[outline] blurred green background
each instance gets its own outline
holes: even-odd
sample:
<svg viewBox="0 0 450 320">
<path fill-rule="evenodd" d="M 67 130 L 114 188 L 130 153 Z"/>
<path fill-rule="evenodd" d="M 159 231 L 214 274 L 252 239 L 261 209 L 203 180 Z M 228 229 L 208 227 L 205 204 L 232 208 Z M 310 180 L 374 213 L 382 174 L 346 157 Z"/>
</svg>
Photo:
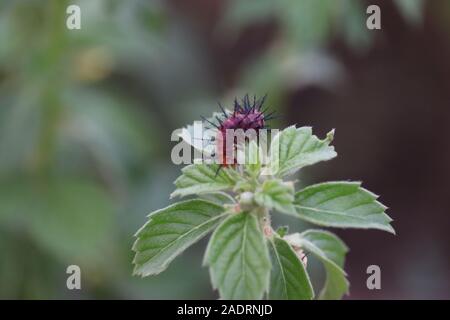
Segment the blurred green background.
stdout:
<svg viewBox="0 0 450 320">
<path fill-rule="evenodd" d="M 351 248 L 346 265 L 351 283 L 351 299 L 450 298 L 450 211 L 448 201 L 450 190 L 450 146 L 448 129 L 450 121 L 450 2 L 417 0 L 372 1 L 354 0 L 153 0 L 95 0 L 75 1 L 53 0 L 1 0 L 0 5 L 0 298 L 57 299 L 113 299 L 218 298 L 209 283 L 208 271 L 200 265 L 206 241 L 201 241 L 173 262 L 167 271 L 156 277 L 142 279 L 131 276 L 133 234 L 145 222 L 147 213 L 171 203 L 168 197 L 181 168 L 170 163 L 171 131 L 217 110 L 217 100 L 228 106 L 234 97 L 245 94 L 268 95 L 268 105 L 281 116 L 271 126 L 280 128 L 292 124 L 313 125 L 320 137 L 335 127 L 338 159 L 302 172 L 300 183 L 339 179 L 361 180 L 389 206 L 398 235 L 394 237 L 377 231 L 342 230 L 338 232 Z M 366 267 L 371 264 L 380 265 L 382 272 L 382 291 L 369 291 L 366 287 Z M 74 263 L 82 269 L 82 291 L 66 289 L 66 268 Z M 366 8 L 371 3 L 381 7 L 382 30 L 369 31 L 366 27 Z M 77 3 L 81 9 L 82 30 L 66 29 L 66 6 Z M 310 258 L 313 281 L 319 285 L 323 279 L 319 265 Z M 291 230 L 301 230 L 308 225 L 290 219 Z M 287 219 L 275 218 L 276 223 L 285 223 Z"/>
</svg>

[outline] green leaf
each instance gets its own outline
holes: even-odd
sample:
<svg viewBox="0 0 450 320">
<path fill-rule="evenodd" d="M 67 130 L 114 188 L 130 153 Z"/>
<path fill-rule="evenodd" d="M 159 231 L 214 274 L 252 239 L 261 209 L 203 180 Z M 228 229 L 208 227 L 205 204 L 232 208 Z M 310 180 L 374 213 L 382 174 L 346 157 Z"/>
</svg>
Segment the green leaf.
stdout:
<svg viewBox="0 0 450 320">
<path fill-rule="evenodd" d="M 171 198 L 178 196 L 185 196 L 195 194 L 215 193 L 222 190 L 231 189 L 239 178 L 237 174 L 233 169 L 223 168 L 219 169 L 219 165 L 194 164 L 184 167 L 182 170 L 182 174 L 175 182 L 177 189 L 171 194 Z"/>
<path fill-rule="evenodd" d="M 390 223 L 393 220 L 385 213 L 386 207 L 376 200 L 378 196 L 361 187 L 361 182 L 328 182 L 313 185 L 305 188 L 297 193 L 295 197 L 295 205 L 297 212 L 297 216 L 312 223 L 324 226 L 347 228 L 380 229 L 395 234 L 395 232 Z"/>
<path fill-rule="evenodd" d="M 286 235 L 288 234 L 289 230 L 289 226 L 281 226 L 277 228 L 275 232 L 282 238 Z"/>
<path fill-rule="evenodd" d="M 228 193 L 217 191 L 219 192 L 214 192 L 206 194 L 200 195 L 200 198 L 217 204 L 219 205 L 230 204 L 235 204 L 236 202 L 234 198 L 230 195 Z"/>
<path fill-rule="evenodd" d="M 263 236 L 262 231 L 257 218 L 253 213 L 243 212 L 231 216 L 224 221 L 214 232 L 209 243 L 205 256 L 205 264 L 210 266 L 210 271 L 213 287 L 218 290 L 222 299 L 261 299 L 268 286 L 271 267 L 266 242 Z"/>
<path fill-rule="evenodd" d="M 330 160 L 338 154 L 334 151 L 334 147 L 329 145 L 333 138 L 334 131 L 329 132 L 324 140 L 321 140 L 312 133 L 311 127 L 304 127 L 298 128 L 291 126 L 277 134 L 273 139 L 271 145 L 271 159 L 270 166 L 272 174 L 280 177 L 292 174 L 304 167 L 323 161 Z"/>
<path fill-rule="evenodd" d="M 269 209 L 274 209 L 281 212 L 295 214 L 295 207 L 293 206 L 294 196 L 294 185 L 290 182 L 283 182 L 281 179 L 265 180 L 260 190 L 257 190 L 255 194 L 255 199 L 256 203 L 260 205 Z"/>
<path fill-rule="evenodd" d="M 341 299 L 344 294 L 348 294 L 349 283 L 346 278 L 346 274 L 343 269 L 345 260 L 345 256 L 348 251 L 347 246 L 336 236 L 329 232 L 321 230 L 310 230 L 300 234 L 296 233 L 285 237 L 286 241 L 292 245 L 299 247 L 314 254 L 317 258 L 321 260 L 324 265 L 327 275 L 324 287 L 320 293 L 319 298 L 328 300 Z"/>
<path fill-rule="evenodd" d="M 291 246 L 284 240 L 276 236 L 269 240 L 270 255 L 272 263 L 272 267 L 269 290 L 269 299 L 274 300 L 308 300 L 313 299 L 314 295 L 313 289 L 306 271 L 303 264 Z"/>
<path fill-rule="evenodd" d="M 165 270 L 171 261 L 188 247 L 203 237 L 217 226 L 225 215 L 223 207 L 207 201 L 196 199 L 177 203 L 156 211 L 149 215 L 149 220 L 136 234 L 137 239 L 132 248 L 136 253 L 133 263 L 135 264 L 134 274 L 145 276 L 157 274 Z"/>
</svg>

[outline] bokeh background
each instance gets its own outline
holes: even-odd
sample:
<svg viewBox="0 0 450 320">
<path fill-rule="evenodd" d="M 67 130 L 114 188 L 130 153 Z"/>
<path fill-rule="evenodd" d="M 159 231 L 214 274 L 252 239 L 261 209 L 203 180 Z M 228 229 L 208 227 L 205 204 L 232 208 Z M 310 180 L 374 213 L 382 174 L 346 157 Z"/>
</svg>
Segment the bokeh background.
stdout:
<svg viewBox="0 0 450 320">
<path fill-rule="evenodd" d="M 133 234 L 145 222 L 147 213 L 171 203 L 168 197 L 181 168 L 170 163 L 171 131 L 217 110 L 217 100 L 228 106 L 234 97 L 245 94 L 268 95 L 268 104 L 280 116 L 271 126 L 279 128 L 292 124 L 311 125 L 320 137 L 335 127 L 338 158 L 304 170 L 299 178 L 301 183 L 348 179 L 363 181 L 365 187 L 381 195 L 381 201 L 389 206 L 397 236 L 378 231 L 336 230 L 351 248 L 346 265 L 351 285 L 349 299 L 450 299 L 450 0 L 398 0 L 374 1 L 354 0 L 129 0 L 95 0 L 75 1 L 53 0 L 1 0 L 0 5 L 0 298 L 55 299 L 104 299 L 218 298 L 209 283 L 208 271 L 200 265 L 206 242 L 201 241 L 174 261 L 166 272 L 158 276 L 144 279 L 131 276 Z M 81 5 L 83 29 L 70 31 L 65 28 L 66 8 L 70 4 Z M 82 272 L 82 291 L 69 291 L 66 287 L 66 267 L 73 264 L 80 265 Z M 372 264 L 380 265 L 382 273 L 382 290 L 369 291 L 366 287 L 366 267 Z M 382 29 L 371 31 L 366 28 L 366 9 L 369 4 L 380 5 Z M 324 279 L 319 264 L 311 257 L 309 265 L 313 280 L 319 286 Z M 277 223 L 290 222 L 292 230 L 301 230 L 309 226 L 299 221 L 276 218 Z"/>
</svg>

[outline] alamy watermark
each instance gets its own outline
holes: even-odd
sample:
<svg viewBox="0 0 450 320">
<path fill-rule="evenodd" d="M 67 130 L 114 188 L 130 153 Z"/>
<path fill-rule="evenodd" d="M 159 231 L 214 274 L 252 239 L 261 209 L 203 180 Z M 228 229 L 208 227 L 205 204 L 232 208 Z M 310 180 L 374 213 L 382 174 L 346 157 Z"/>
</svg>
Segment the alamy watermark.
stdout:
<svg viewBox="0 0 450 320">
<path fill-rule="evenodd" d="M 72 290 L 80 290 L 81 288 L 81 270 L 79 266 L 77 265 L 69 265 L 66 270 L 66 273 L 69 274 L 66 281 L 66 285 L 67 289 Z"/>
<path fill-rule="evenodd" d="M 369 15 L 366 21 L 366 25 L 367 29 L 372 30 L 380 30 L 381 28 L 381 10 L 379 6 L 377 5 L 369 5 L 366 10 L 366 13 L 369 14 Z"/>
<path fill-rule="evenodd" d="M 68 15 L 66 21 L 66 25 L 67 29 L 72 30 L 80 30 L 81 28 L 81 8 L 77 5 L 69 5 L 66 9 L 66 14 Z"/>
<path fill-rule="evenodd" d="M 380 290 L 381 288 L 381 268 L 377 265 L 370 265 L 369 267 L 368 265 L 366 272 L 369 276 L 366 281 L 366 285 L 369 290 L 375 290 L 373 289 Z"/>
<path fill-rule="evenodd" d="M 173 148 L 171 154 L 171 159 L 174 164 L 218 164 L 222 166 L 246 165 L 259 164 L 264 166 L 271 165 L 271 169 L 277 169 L 276 166 L 279 153 L 279 140 L 275 138 L 279 134 L 279 129 L 230 129 L 222 130 L 205 128 L 203 121 L 195 121 L 189 130 L 185 128 L 174 130 L 171 135 L 171 141 L 179 142 Z"/>
<path fill-rule="evenodd" d="M 66 21 L 66 25 L 67 29 L 72 30 L 81 30 L 81 9 L 79 5 L 70 4 L 66 9 L 67 18 Z M 366 14 L 370 15 L 366 20 L 366 25 L 367 29 L 372 30 L 381 30 L 381 8 L 377 5 L 369 5 L 366 10 Z"/>
</svg>

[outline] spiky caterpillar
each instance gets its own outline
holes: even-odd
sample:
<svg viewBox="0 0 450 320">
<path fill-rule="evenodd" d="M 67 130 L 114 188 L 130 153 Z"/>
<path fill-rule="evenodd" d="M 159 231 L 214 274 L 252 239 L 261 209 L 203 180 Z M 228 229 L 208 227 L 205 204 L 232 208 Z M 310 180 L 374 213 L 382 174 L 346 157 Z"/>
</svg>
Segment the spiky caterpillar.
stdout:
<svg viewBox="0 0 450 320">
<path fill-rule="evenodd" d="M 222 117 L 215 117 L 218 123 L 216 124 L 206 119 L 204 119 L 218 130 L 215 138 L 216 142 L 216 155 L 220 166 L 219 171 L 221 167 L 233 166 L 237 164 L 237 160 L 236 157 L 229 158 L 227 155 L 233 154 L 240 146 L 237 137 L 233 135 L 233 143 L 227 143 L 228 130 L 233 130 L 233 133 L 240 129 L 244 134 L 251 129 L 256 134 L 255 138 L 259 139 L 259 131 L 267 128 L 266 123 L 273 118 L 273 112 L 269 114 L 266 113 L 269 108 L 263 108 L 266 97 L 265 96 L 257 100 L 255 95 L 252 102 L 247 94 L 241 100 L 240 104 L 236 98 L 234 102 L 233 112 L 228 112 L 219 104 L 222 113 Z M 226 150 L 231 146 L 235 150 Z"/>
</svg>

